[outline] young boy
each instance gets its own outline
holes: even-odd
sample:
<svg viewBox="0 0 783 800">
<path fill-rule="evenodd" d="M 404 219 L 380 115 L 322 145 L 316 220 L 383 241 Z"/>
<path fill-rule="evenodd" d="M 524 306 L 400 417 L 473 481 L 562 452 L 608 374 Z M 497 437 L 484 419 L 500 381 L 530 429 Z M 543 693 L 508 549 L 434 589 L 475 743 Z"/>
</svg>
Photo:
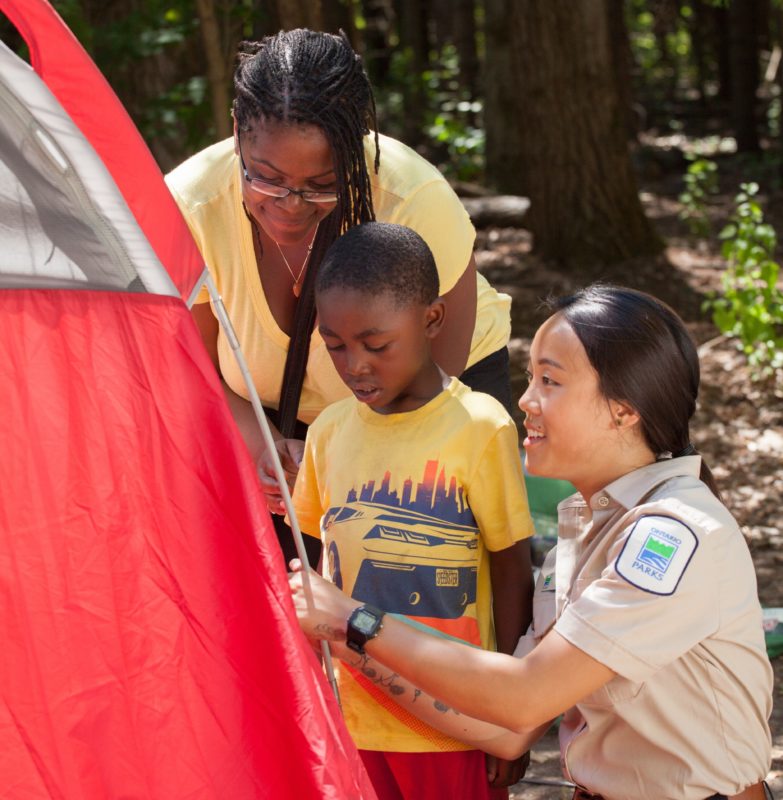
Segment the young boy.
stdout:
<svg viewBox="0 0 783 800">
<path fill-rule="evenodd" d="M 374 680 L 374 670 L 362 668 L 362 643 L 379 623 L 377 607 L 478 646 L 511 652 L 531 620 L 532 575 L 528 539 L 534 531 L 528 509 L 515 425 L 498 401 L 445 375 L 431 357 L 430 344 L 443 325 L 445 312 L 434 261 L 427 244 L 413 230 L 394 224 L 368 223 L 352 228 L 332 245 L 319 270 L 316 287 L 318 328 L 339 374 L 355 396 L 329 406 L 310 427 L 293 498 L 302 531 L 324 541 L 324 573 L 345 593 L 368 604 L 362 621 L 356 619 L 354 665 L 340 665 L 339 684 L 344 715 L 380 800 L 444 797 L 471 800 L 499 796 L 488 784 L 488 773 L 499 787 L 519 776 L 508 767 L 485 766 L 483 755 L 432 729 L 389 700 Z"/>
</svg>

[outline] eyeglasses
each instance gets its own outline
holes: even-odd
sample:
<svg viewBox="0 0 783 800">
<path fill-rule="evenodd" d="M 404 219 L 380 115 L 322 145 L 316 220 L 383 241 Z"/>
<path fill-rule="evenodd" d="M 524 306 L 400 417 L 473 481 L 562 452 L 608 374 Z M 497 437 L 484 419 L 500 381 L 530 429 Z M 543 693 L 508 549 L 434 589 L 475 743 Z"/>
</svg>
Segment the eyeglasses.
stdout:
<svg viewBox="0 0 783 800">
<path fill-rule="evenodd" d="M 336 191 L 321 191 L 299 190 L 266 181 L 260 178 L 250 176 L 244 161 L 241 150 L 241 142 L 239 136 L 239 132 L 237 128 L 237 142 L 240 162 L 245 180 L 249 183 L 251 189 L 267 196 L 281 199 L 293 194 L 299 196 L 302 200 L 312 203 L 332 203 L 337 201 L 338 196 Z"/>
</svg>

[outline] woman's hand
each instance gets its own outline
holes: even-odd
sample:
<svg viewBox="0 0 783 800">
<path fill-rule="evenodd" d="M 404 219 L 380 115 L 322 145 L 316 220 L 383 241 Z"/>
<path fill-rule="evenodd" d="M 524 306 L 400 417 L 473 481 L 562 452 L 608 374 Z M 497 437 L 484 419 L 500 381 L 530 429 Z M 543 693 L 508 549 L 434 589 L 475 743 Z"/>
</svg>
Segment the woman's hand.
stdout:
<svg viewBox="0 0 783 800">
<path fill-rule="evenodd" d="M 282 515 L 286 513 L 282 497 L 282 493 L 275 474 L 273 456 L 268 450 L 264 450 L 259 459 L 257 466 L 259 478 L 266 497 L 268 508 L 271 513 Z M 275 443 L 276 450 L 281 462 L 290 493 L 294 487 L 304 451 L 304 441 L 296 439 L 278 439 Z"/>
<path fill-rule="evenodd" d="M 346 637 L 347 621 L 353 610 L 361 604 L 349 597 L 332 584 L 310 569 L 309 574 L 313 597 L 313 604 L 309 604 L 304 592 L 302 576 L 302 564 L 297 558 L 290 562 L 289 584 L 298 620 L 305 634 L 312 639 L 323 639 L 331 641 L 344 642 Z"/>
</svg>

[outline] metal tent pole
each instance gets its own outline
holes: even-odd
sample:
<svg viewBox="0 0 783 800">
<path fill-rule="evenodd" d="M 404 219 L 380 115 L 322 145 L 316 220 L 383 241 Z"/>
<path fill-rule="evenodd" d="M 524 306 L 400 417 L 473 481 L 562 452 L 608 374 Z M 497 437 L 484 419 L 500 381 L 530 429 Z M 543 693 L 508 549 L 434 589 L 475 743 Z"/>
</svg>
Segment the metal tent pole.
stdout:
<svg viewBox="0 0 783 800">
<path fill-rule="evenodd" d="M 233 326 L 211 275 L 206 270 L 203 277 L 220 324 L 224 330 L 247 387 L 250 400 L 267 448 L 272 455 L 274 469 L 292 531 L 297 553 L 304 567 L 302 572 L 303 588 L 309 609 L 314 607 L 309 572 L 309 563 L 297 517 L 293 505 L 285 476 L 266 415 L 255 387 Z M 321 639 L 321 651 L 326 674 L 339 705 L 340 699 L 331 654 L 328 643 Z"/>
</svg>

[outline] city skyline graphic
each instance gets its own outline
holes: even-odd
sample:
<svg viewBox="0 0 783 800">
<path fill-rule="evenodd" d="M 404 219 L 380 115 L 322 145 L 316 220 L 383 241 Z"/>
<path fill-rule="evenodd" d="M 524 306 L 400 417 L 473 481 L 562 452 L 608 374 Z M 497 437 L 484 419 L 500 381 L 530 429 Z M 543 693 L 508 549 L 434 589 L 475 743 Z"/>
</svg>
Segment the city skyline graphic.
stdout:
<svg viewBox="0 0 783 800">
<path fill-rule="evenodd" d="M 464 493 L 464 486 L 458 485 L 456 476 L 447 477 L 445 466 L 441 467 L 437 459 L 427 460 L 421 481 L 414 485 L 411 477 L 406 478 L 402 485 L 402 494 L 391 488 L 393 474 L 387 469 L 377 489 L 375 479 L 370 479 L 362 485 L 358 493 L 355 488 L 350 489 L 345 499 L 347 503 L 361 502 L 408 510 L 435 517 L 454 524 L 475 526 L 476 522 Z"/>
</svg>

